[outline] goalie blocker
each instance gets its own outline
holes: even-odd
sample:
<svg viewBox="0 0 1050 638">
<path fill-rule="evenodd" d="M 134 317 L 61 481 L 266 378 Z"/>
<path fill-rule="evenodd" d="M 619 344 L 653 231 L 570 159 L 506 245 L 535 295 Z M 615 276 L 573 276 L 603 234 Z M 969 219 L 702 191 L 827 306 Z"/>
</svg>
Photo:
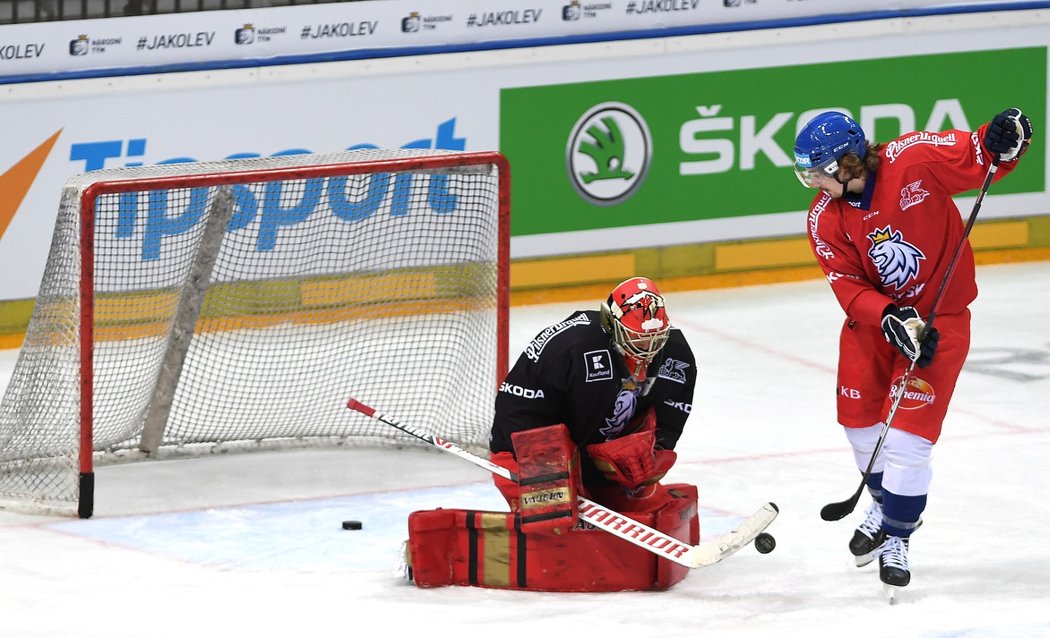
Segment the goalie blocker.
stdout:
<svg viewBox="0 0 1050 638">
<path fill-rule="evenodd" d="M 413 582 L 422 588 L 455 585 L 505 589 L 569 592 L 593 592 L 665 590 L 680 582 L 690 570 L 686 567 L 662 558 L 580 520 L 565 533 L 523 533 L 520 513 L 451 509 L 416 511 L 409 516 L 408 564 Z M 625 512 L 625 516 L 693 545 L 697 545 L 700 536 L 696 487 L 688 484 L 665 485 L 670 499 L 657 510 L 644 513 Z"/>
<path fill-rule="evenodd" d="M 521 530 L 526 533 L 561 533 L 573 527 L 578 520 L 577 499 L 581 484 L 579 456 L 564 423 L 512 433 L 512 439 L 518 458 L 509 453 L 493 454 L 492 461 L 510 470 L 517 482 L 494 475 L 494 481 L 512 509 L 521 513 L 520 520 Z"/>
</svg>

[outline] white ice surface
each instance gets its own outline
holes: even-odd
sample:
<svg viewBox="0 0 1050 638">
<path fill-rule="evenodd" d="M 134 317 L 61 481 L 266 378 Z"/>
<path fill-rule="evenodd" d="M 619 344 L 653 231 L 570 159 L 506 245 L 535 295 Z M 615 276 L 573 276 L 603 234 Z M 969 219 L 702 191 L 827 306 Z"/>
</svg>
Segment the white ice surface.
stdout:
<svg viewBox="0 0 1050 638">
<path fill-rule="evenodd" d="M 912 540 L 913 580 L 898 605 L 886 605 L 874 565 L 857 570 L 845 546 L 867 500 L 846 520 L 827 524 L 818 517 L 823 504 L 848 498 L 860 480 L 834 414 L 836 341 L 841 314 L 824 281 L 668 294 L 669 313 L 690 339 L 700 363 L 700 380 L 689 425 L 678 447 L 679 461 L 667 478 L 699 485 L 702 535 L 711 539 L 767 500 L 777 502 L 782 514 L 770 529 L 779 544 L 769 556 L 747 548 L 718 566 L 696 571 L 670 591 L 599 594 L 554 594 L 463 588 L 418 589 L 390 575 L 410 510 L 439 507 L 504 509 L 485 472 L 450 455 L 424 450 L 304 450 L 115 465 L 97 469 L 96 517 L 78 520 L 0 512 L 0 636 L 77 637 L 158 636 L 441 636 L 464 630 L 504 636 L 786 636 L 983 638 L 1050 636 L 1050 475 L 1050 263 L 979 267 L 972 350 L 935 452 L 934 480 L 923 527 Z M 513 308 L 511 350 L 515 356 L 538 329 L 596 301 Z M 0 350 L 0 388 L 7 382 L 16 352 Z M 346 518 L 364 522 L 361 532 L 340 529 Z M 376 406 L 395 416 L 399 406 Z"/>
</svg>

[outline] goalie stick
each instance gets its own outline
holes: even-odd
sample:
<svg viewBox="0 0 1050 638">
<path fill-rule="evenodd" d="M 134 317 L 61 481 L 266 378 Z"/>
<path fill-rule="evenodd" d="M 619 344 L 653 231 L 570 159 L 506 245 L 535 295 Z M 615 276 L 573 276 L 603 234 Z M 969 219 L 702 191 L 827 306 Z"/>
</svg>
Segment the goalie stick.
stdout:
<svg viewBox="0 0 1050 638">
<path fill-rule="evenodd" d="M 899 405 L 907 389 L 907 385 L 917 364 L 913 360 L 902 377 L 878 440 L 862 477 L 860 484 L 851 497 L 845 501 L 827 504 L 821 509 L 820 516 L 825 521 L 838 521 L 853 512 L 872 472 L 876 459 L 882 448 Z M 987 193 L 999 166 L 1000 157 L 997 153 L 993 159 L 965 226 L 963 235 L 950 261 L 946 272 L 935 297 L 923 331 L 923 340 L 933 325 L 941 300 L 954 271 L 961 253 L 974 224 L 984 198 Z"/>
<path fill-rule="evenodd" d="M 766 503 L 733 530 L 713 540 L 692 545 L 636 521 L 579 495 L 577 499 L 579 519 L 661 557 L 692 569 L 716 564 L 750 543 L 772 523 L 779 511 L 774 503 Z M 388 425 L 440 449 L 455 455 L 504 478 L 517 481 L 516 475 L 508 469 L 416 427 L 404 424 L 393 418 L 378 412 L 369 406 L 351 398 L 347 404 L 348 408 Z"/>
</svg>

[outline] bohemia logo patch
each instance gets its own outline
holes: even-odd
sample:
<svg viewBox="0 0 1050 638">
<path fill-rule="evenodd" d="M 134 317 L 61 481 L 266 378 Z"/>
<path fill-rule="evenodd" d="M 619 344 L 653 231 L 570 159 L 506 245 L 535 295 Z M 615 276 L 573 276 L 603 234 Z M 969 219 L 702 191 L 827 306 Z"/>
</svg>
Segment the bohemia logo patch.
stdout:
<svg viewBox="0 0 1050 638">
<path fill-rule="evenodd" d="M 907 286 L 909 281 L 913 279 L 918 275 L 919 267 L 919 261 L 926 259 L 922 251 L 904 240 L 901 233 L 888 226 L 883 229 L 876 228 L 868 237 L 872 244 L 868 254 L 876 268 L 885 287 L 893 286 L 898 290 Z"/>
<path fill-rule="evenodd" d="M 929 192 L 921 188 L 921 179 L 904 187 L 901 191 L 901 195 L 900 206 L 902 211 L 907 209 L 920 203 L 929 196 Z"/>
<path fill-rule="evenodd" d="M 911 410 L 918 409 L 935 403 L 936 399 L 935 391 L 931 385 L 922 379 L 912 376 L 909 381 L 899 405 L 899 409 Z M 890 400 L 895 400 L 900 383 L 901 377 L 899 377 L 895 380 L 890 392 Z"/>
</svg>

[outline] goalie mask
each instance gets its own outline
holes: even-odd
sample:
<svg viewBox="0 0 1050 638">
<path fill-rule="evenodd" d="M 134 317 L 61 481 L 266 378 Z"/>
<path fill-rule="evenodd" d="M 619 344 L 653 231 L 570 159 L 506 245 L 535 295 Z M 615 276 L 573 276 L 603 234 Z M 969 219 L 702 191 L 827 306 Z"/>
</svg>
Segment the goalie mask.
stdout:
<svg viewBox="0 0 1050 638">
<path fill-rule="evenodd" d="M 670 330 L 670 323 L 666 313 L 664 299 L 657 287 L 651 280 L 643 277 L 634 277 L 623 282 L 614 288 L 608 299 L 600 308 L 602 326 L 611 337 L 615 347 L 624 357 L 631 373 L 637 380 L 644 380 L 647 366 L 666 344 Z"/>
</svg>

